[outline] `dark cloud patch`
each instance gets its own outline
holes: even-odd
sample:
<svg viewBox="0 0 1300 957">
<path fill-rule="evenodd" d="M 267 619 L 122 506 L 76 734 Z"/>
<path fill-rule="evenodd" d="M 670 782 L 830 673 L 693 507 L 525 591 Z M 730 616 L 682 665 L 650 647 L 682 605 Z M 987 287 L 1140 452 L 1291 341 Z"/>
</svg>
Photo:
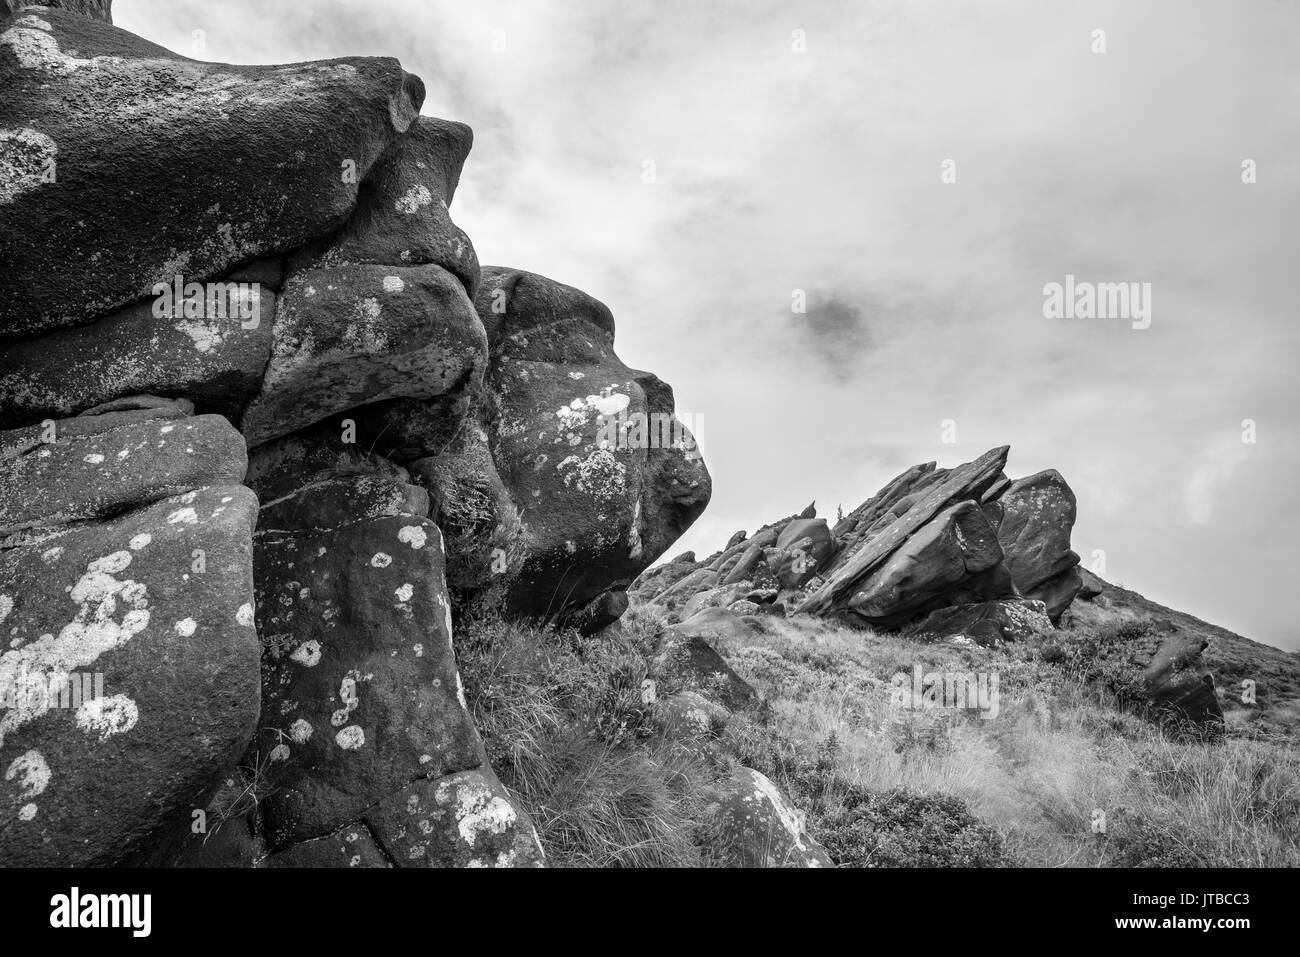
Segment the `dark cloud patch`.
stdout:
<svg viewBox="0 0 1300 957">
<path fill-rule="evenodd" d="M 854 378 L 854 370 L 862 353 L 868 349 L 872 339 L 867 316 L 863 308 L 853 300 L 836 293 L 809 294 L 805 313 L 791 313 L 790 321 L 798 340 L 804 343 L 837 381 L 846 382 Z"/>
</svg>

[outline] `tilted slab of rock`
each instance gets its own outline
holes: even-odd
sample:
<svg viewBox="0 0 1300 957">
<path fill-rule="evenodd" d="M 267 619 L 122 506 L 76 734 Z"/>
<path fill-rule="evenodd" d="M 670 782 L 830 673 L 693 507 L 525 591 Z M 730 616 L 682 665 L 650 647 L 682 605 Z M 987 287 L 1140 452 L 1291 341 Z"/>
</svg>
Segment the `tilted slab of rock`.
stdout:
<svg viewBox="0 0 1300 957">
<path fill-rule="evenodd" d="M 423 100 L 423 84 L 392 59 L 354 58 L 280 66 L 240 66 L 192 61 L 95 19 L 50 8 L 23 12 L 5 22 L 0 38 L 0 85 L 6 92 L 0 114 L 0 260 L 6 264 L 6 294 L 0 298 L 0 341 L 87 323 L 152 294 L 155 283 L 214 280 L 242 263 L 293 250 L 340 228 L 352 212 L 360 183 L 391 141 L 411 125 Z"/>
<path fill-rule="evenodd" d="M 977 503 L 967 500 L 948 507 L 915 531 L 882 563 L 861 580 L 845 606 L 869 622 L 886 626 L 899 622 L 973 577 L 994 568 L 1002 561 L 1002 551 L 995 532 Z"/>
<path fill-rule="evenodd" d="M 481 375 L 488 350 L 483 328 L 461 282 L 436 264 L 411 267 L 366 264 L 293 273 L 285 286 L 275 320 L 272 351 L 260 391 L 246 410 L 240 426 L 251 447 L 359 405 L 405 396 L 430 397 L 449 391 L 467 376 Z"/>
<path fill-rule="evenodd" d="M 0 705 L 0 865 L 106 866 L 129 861 L 173 828 L 188 828 L 191 809 L 202 806 L 219 773 L 243 751 L 258 716 L 258 643 L 254 626 L 251 537 L 257 507 L 254 495 L 243 486 L 213 486 L 171 498 L 105 523 L 63 527 L 25 546 L 0 550 L 0 622 L 7 640 L 0 657 L 0 689 L 16 689 L 17 699 Z"/>
<path fill-rule="evenodd" d="M 608 308 L 583 292 L 537 275 L 485 266 L 476 303 L 491 342 L 492 364 L 489 386 L 501 411 L 490 437 L 497 470 L 520 512 L 527 535 L 527 554 L 512 579 L 506 605 L 512 613 L 547 615 L 584 604 L 619 583 L 625 586 L 677 539 L 703 511 L 711 492 L 710 479 L 689 432 L 674 417 L 672 389 L 653 376 L 626 367 L 613 351 L 614 323 Z M 627 428 L 652 421 L 668 430 L 667 438 L 629 435 Z"/>
<path fill-rule="evenodd" d="M 104 424 L 122 423 L 94 431 L 105 416 L 89 415 L 0 434 L 0 535 L 37 525 L 110 517 L 131 507 L 209 483 L 238 483 L 244 476 L 246 461 L 243 438 L 220 416 L 179 417 L 180 405 L 162 413 L 169 418 L 156 417 L 155 409 L 111 414 Z"/>
<path fill-rule="evenodd" d="M 241 270 L 205 290 L 202 314 L 186 316 L 183 304 L 163 319 L 155 315 L 155 300 L 145 300 L 84 326 L 53 331 L 41 337 L 6 344 L 0 357 L 0 425 L 70 415 L 119 397 L 140 393 L 185 397 L 236 422 L 247 401 L 258 391 L 270 353 L 279 266 L 272 270 Z M 205 296 L 213 293 L 213 304 L 210 310 Z M 262 285 L 262 277 L 274 279 L 274 284 Z"/>
<path fill-rule="evenodd" d="M 899 547 L 905 539 L 952 502 L 967 498 L 978 498 L 1004 469 L 1009 447 L 1003 446 L 989 451 L 979 458 L 953 470 L 932 486 L 913 504 L 881 531 L 870 538 L 838 567 L 824 584 L 797 608 L 797 612 L 823 612 L 851 597 L 857 591 L 857 583 Z"/>
</svg>

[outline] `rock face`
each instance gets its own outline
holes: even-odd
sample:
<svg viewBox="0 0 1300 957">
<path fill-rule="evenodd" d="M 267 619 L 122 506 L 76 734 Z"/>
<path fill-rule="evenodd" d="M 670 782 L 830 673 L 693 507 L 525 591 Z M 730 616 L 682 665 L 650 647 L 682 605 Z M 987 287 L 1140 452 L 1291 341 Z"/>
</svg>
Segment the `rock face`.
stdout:
<svg viewBox="0 0 1300 957">
<path fill-rule="evenodd" d="M 220 419 L 203 424 L 184 415 L 185 407 L 140 400 L 139 407 L 57 422 L 33 444 L 30 429 L 0 434 L 8 513 L 5 532 L 0 532 L 0 617 L 8 641 L 0 657 L 0 801 L 0 865 L 102 865 L 126 863 L 189 824 L 191 809 L 203 806 L 220 772 L 243 751 L 258 715 L 258 647 L 254 628 L 252 534 L 257 511 L 256 497 L 240 484 L 245 466 L 241 442 L 224 457 L 212 453 L 238 434 Z M 114 460 L 121 466 L 117 484 L 101 467 Z M 65 482 L 49 470 L 62 462 Z"/>
<path fill-rule="evenodd" d="M 513 616 L 552 617 L 594 634 L 627 610 L 627 586 L 690 525 L 707 504 L 711 484 L 692 437 L 675 418 L 671 388 L 617 358 L 611 312 L 588 294 L 529 272 L 479 265 L 472 243 L 448 213 L 473 137 L 466 125 L 419 114 L 425 88 L 393 59 L 355 58 L 282 66 L 235 66 L 188 60 L 112 26 L 108 0 L 0 2 L 0 471 L 0 623 L 0 864 L 266 866 L 536 866 L 546 859 L 531 823 L 488 767 L 457 676 L 453 610 L 483 605 Z"/>
<path fill-rule="evenodd" d="M 12 339 L 89 323 L 143 297 L 181 273 L 187 281 L 208 282 L 247 262 L 293 250 L 344 225 L 355 206 L 360 182 L 394 139 L 409 128 L 423 101 L 423 84 L 390 59 L 359 58 L 270 67 L 204 63 L 182 57 L 98 20 L 60 9 L 28 9 L 4 23 L 0 39 L 0 82 L 6 91 L 0 146 L 7 171 L 0 197 L 7 209 L 0 223 L 0 257 L 15 274 L 0 307 L 0 338 Z M 231 144 L 247 144 L 234 164 Z"/>
</svg>

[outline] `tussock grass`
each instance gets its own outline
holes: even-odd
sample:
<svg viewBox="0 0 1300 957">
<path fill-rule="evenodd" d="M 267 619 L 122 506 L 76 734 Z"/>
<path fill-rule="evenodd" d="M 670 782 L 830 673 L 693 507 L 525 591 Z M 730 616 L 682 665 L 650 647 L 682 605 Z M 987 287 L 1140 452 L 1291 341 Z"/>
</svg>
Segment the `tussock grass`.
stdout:
<svg viewBox="0 0 1300 957">
<path fill-rule="evenodd" d="M 1233 736 L 1220 743 L 1171 740 L 1151 723 L 1121 709 L 1125 701 L 1085 675 L 1075 659 L 1057 661 L 1049 646 L 1031 643 L 994 650 L 915 642 L 851 630 L 822 620 L 770 618 L 748 638 L 718 646 L 738 672 L 772 699 L 770 728 L 749 729 L 753 736 L 789 742 L 749 757 L 780 785 L 813 804 L 810 828 L 817 837 L 819 820 L 842 821 L 844 807 L 807 786 L 809 759 L 833 741 L 836 777 L 869 791 L 955 797 L 999 832 L 1011 862 L 1037 866 L 1300 866 L 1300 756 L 1291 743 Z M 996 672 L 1000 675 L 1000 713 L 989 721 L 968 712 L 900 709 L 889 702 L 888 680 L 896 672 L 909 673 L 917 662 L 925 671 Z"/>
<path fill-rule="evenodd" d="M 655 735 L 640 695 L 652 633 L 632 626 L 618 639 L 583 639 L 573 632 L 478 617 L 463 623 L 457 637 L 458 660 L 467 698 L 495 772 L 532 817 L 552 867 L 688 867 L 706 864 L 699 837 L 706 832 L 700 788 L 714 778 L 714 771 L 702 757 Z"/>
</svg>

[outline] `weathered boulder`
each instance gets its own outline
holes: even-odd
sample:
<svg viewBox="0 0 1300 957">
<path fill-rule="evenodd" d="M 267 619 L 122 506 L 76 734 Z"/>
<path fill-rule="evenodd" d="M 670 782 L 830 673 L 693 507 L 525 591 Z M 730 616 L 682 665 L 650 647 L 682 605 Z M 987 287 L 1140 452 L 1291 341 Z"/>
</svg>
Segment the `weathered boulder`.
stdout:
<svg viewBox="0 0 1300 957">
<path fill-rule="evenodd" d="M 741 767 L 712 788 L 707 797 L 713 836 L 708 849 L 724 867 L 792 867 L 809 868 L 834 866 L 828 854 L 805 830 L 803 815 L 769 779 L 755 770 Z"/>
<path fill-rule="evenodd" d="M 293 273 L 284 287 L 274 325 L 272 349 L 260 390 L 245 410 L 240 426 L 251 446 L 275 438 L 358 405 L 406 396 L 431 398 L 457 387 L 465 377 L 479 376 L 486 361 L 486 342 L 481 324 L 460 281 L 436 264 L 411 267 L 365 264 Z"/>
<path fill-rule="evenodd" d="M 365 819 L 390 859 L 402 867 L 535 867 L 544 865 L 544 856 L 531 819 L 513 803 L 504 787 L 488 769 L 453 774 L 438 780 L 425 779 L 417 781 L 366 811 Z"/>
<path fill-rule="evenodd" d="M 1148 701 L 1163 716 L 1214 731 L 1221 731 L 1224 717 L 1215 689 L 1214 678 L 1201 656 L 1208 642 L 1203 638 L 1170 628 L 1149 661 L 1142 675 Z"/>
<path fill-rule="evenodd" d="M 467 125 L 422 115 L 414 120 L 405 135 L 399 136 L 370 172 L 359 193 L 356 209 L 339 235 L 301 250 L 293 258 L 293 270 L 373 263 L 412 266 L 433 263 L 456 277 L 471 297 L 477 289 L 480 267 L 470 238 L 452 222 L 448 210 L 474 136 Z"/>
<path fill-rule="evenodd" d="M 765 553 L 766 565 L 783 589 L 798 589 L 806 583 L 822 568 L 828 564 L 835 552 L 835 544 L 825 519 L 806 518 L 793 520 L 783 528 L 777 538 L 773 549 Z"/>
<path fill-rule="evenodd" d="M 1021 599 L 1004 599 L 994 601 L 964 604 L 937 609 L 905 628 L 903 633 L 910 636 L 924 636 L 940 638 L 967 637 L 979 644 L 989 646 L 1001 641 L 1018 641 L 1051 631 L 1052 625 L 1047 616 L 1046 606 L 1040 601 Z"/>
<path fill-rule="evenodd" d="M 423 84 L 392 59 L 354 58 L 281 66 L 238 66 L 189 60 L 94 18 L 55 9 L 29 9 L 5 21 L 0 36 L 0 85 L 6 92 L 0 120 L 0 198 L 0 260 L 6 264 L 6 294 L 0 297 L 0 342 L 91 322 L 148 296 L 159 282 L 214 280 L 243 263 L 294 250 L 343 226 L 356 202 L 359 184 L 396 136 L 408 129 L 423 102 Z"/>
<path fill-rule="evenodd" d="M 12 689 L 18 697 L 0 705 L 0 865 L 88 866 L 127 863 L 173 829 L 188 827 L 191 809 L 202 807 L 218 776 L 245 748 L 258 716 L 258 645 L 254 628 L 251 538 L 258 504 L 244 486 L 217 485 L 171 497 L 103 523 L 63 526 L 18 547 L 0 548 L 0 617 L 8 643 L 0 657 L 0 689 Z"/>
<path fill-rule="evenodd" d="M 657 730 L 666 737 L 688 743 L 714 739 L 722 734 L 730 717 L 727 709 L 694 691 L 683 691 L 655 701 L 651 710 L 651 719 Z"/>
<path fill-rule="evenodd" d="M 250 765 L 260 768 L 272 792 L 261 804 L 271 849 L 323 836 L 359 818 L 363 810 L 422 775 L 442 776 L 482 764 L 481 744 L 462 703 L 452 643 L 450 606 L 444 581 L 441 537 L 436 525 L 415 510 L 427 507 L 427 495 L 358 453 L 293 438 L 256 454 L 249 479 L 268 501 L 256 539 L 255 562 L 262 658 L 263 709 Z M 359 470 L 373 463 L 373 474 L 346 474 L 344 461 Z M 297 487 L 285 493 L 283 481 L 296 475 Z M 333 460 L 338 464 L 317 471 L 310 466 Z"/>
<path fill-rule="evenodd" d="M 136 303 L 86 325 L 53 331 L 41 337 L 6 344 L 0 383 L 0 424 L 27 422 L 72 414 L 120 397 L 140 393 L 182 397 L 236 421 L 249 398 L 257 392 L 270 354 L 279 265 L 269 264 L 257 271 L 242 269 L 213 285 L 214 303 L 186 316 L 184 306 L 159 319 L 153 299 Z"/>
<path fill-rule="evenodd" d="M 243 439 L 224 418 L 214 415 L 186 417 L 184 403 L 150 408 L 88 414 L 0 434 L 0 535 L 39 525 L 112 517 L 129 508 L 207 484 L 233 484 L 241 481 L 247 466 Z"/>
<path fill-rule="evenodd" d="M 1006 565 L 1019 594 L 1046 602 L 1052 620 L 1056 621 L 1078 592 L 1081 582 L 1075 569 L 1080 557 L 1070 549 L 1070 539 L 1077 512 L 1076 498 L 1062 476 L 1054 470 L 1048 470 L 1006 484 L 985 510 L 996 526 Z"/>
<path fill-rule="evenodd" d="M 758 692 L 734 671 L 702 635 L 693 633 L 689 621 L 685 627 L 678 626 L 666 630 L 661 637 L 651 664 L 650 673 L 658 681 L 666 685 L 688 691 L 705 690 L 711 698 L 733 712 L 757 706 L 760 702 Z"/>
<path fill-rule="evenodd" d="M 506 602 L 509 614 L 549 615 L 585 603 L 614 585 L 627 585 L 689 527 L 708 502 L 711 484 L 693 437 L 674 417 L 672 389 L 652 375 L 625 367 L 613 350 L 614 323 L 608 308 L 583 292 L 534 274 L 485 266 L 476 302 L 489 338 L 492 360 L 489 385 L 500 413 L 490 432 L 496 468 L 517 507 L 526 533 L 527 551 L 512 580 Z"/>
</svg>

